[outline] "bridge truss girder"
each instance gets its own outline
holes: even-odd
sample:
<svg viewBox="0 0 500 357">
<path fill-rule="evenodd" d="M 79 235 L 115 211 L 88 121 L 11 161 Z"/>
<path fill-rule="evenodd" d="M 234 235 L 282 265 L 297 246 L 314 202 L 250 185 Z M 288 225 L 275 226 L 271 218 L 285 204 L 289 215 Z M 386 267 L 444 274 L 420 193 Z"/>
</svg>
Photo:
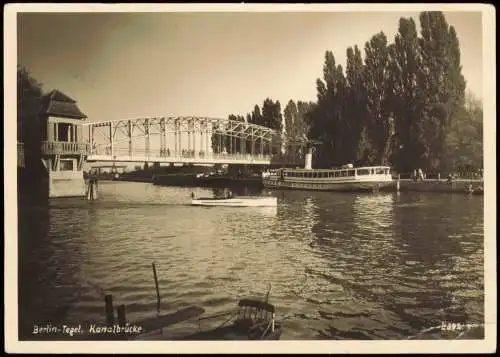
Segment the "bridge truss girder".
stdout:
<svg viewBox="0 0 500 357">
<path fill-rule="evenodd" d="M 237 151 L 246 151 L 247 145 L 251 146 L 251 154 L 262 155 L 266 147 L 271 152 L 273 147 L 280 145 L 276 131 L 262 126 L 233 120 L 204 117 L 154 117 L 152 118 L 141 118 L 88 123 L 84 124 L 88 129 L 89 142 L 91 147 L 91 154 L 102 153 L 103 147 L 107 155 L 117 156 L 118 152 L 131 156 L 139 151 L 148 154 L 152 152 L 163 154 L 171 148 L 176 153 L 199 150 L 204 153 L 210 152 L 213 137 L 219 137 L 219 145 L 228 148 L 230 152 Z M 144 139 L 144 148 L 137 148 L 137 142 Z M 159 137 L 153 145 L 151 139 Z M 239 150 L 236 143 L 237 139 L 239 143 Z"/>
</svg>

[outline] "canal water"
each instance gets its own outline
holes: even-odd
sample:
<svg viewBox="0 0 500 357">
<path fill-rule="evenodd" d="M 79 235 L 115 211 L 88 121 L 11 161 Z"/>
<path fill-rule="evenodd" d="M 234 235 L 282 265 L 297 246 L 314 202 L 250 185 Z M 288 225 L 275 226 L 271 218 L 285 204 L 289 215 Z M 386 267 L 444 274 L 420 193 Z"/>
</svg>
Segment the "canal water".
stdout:
<svg viewBox="0 0 500 357">
<path fill-rule="evenodd" d="M 212 195 L 210 189 L 155 186 L 147 183 L 117 182 L 100 182 L 98 199 L 90 202 L 80 198 L 51 200 L 48 207 L 20 207 L 19 276 L 21 338 L 28 338 L 35 323 L 85 324 L 104 321 L 104 294 L 112 294 L 116 305 L 125 303 L 128 319 L 134 321 L 156 316 L 156 294 L 151 264 L 156 262 L 161 296 L 161 313 L 168 313 L 190 305 L 202 306 L 208 315 L 234 308 L 240 297 L 264 297 L 271 283 L 270 301 L 277 306 L 278 316 L 284 323 L 283 339 L 405 339 L 427 330 L 434 331 L 436 338 L 447 338 L 435 328 L 445 321 L 482 324 L 484 319 L 483 197 L 459 194 L 393 193 L 368 194 L 294 191 L 264 192 L 278 197 L 277 209 L 257 208 L 194 207 L 189 205 L 191 191 L 198 196 Z M 172 331 L 199 329 L 198 322 L 177 325 Z M 208 328 L 221 321 L 203 321 L 200 328 Z"/>
</svg>

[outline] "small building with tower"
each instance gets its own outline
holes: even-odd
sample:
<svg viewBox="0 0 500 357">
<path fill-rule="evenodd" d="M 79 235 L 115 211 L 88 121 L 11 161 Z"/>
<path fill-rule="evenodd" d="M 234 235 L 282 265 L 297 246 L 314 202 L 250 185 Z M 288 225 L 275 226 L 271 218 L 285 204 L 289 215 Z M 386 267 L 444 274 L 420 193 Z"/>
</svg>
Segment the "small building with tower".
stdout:
<svg viewBox="0 0 500 357">
<path fill-rule="evenodd" d="M 59 197 L 85 196 L 86 188 L 83 173 L 83 167 L 88 151 L 88 144 L 84 141 L 82 123 L 88 118 L 77 106 L 76 101 L 58 90 L 53 90 L 42 98 L 42 105 L 40 114 L 41 142 L 41 160 L 45 169 L 48 188 L 48 198 Z"/>
<path fill-rule="evenodd" d="M 83 165 L 90 150 L 83 136 L 83 124 L 87 117 L 78 107 L 75 100 L 56 89 L 45 95 L 41 98 L 37 113 L 23 123 L 23 130 L 22 141 L 18 143 L 18 169 L 20 184 L 19 189 L 24 191 L 29 196 L 35 195 L 40 198 L 73 197 L 86 196 L 86 187 L 83 175 Z"/>
</svg>

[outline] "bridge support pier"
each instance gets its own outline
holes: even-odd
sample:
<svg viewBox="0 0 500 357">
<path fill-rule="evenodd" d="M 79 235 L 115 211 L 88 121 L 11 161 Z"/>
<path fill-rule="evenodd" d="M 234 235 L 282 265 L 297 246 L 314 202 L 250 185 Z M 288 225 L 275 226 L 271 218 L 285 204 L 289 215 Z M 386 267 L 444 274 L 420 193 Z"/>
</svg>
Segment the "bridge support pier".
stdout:
<svg viewBox="0 0 500 357">
<path fill-rule="evenodd" d="M 41 159 L 42 163 L 45 168 L 44 178 L 42 180 L 48 192 L 48 198 L 67 197 L 83 197 L 86 193 L 86 188 L 83 173 L 83 168 L 79 161 L 82 160 L 79 156 L 73 155 L 66 155 L 57 154 L 53 155 L 46 155 Z"/>
</svg>

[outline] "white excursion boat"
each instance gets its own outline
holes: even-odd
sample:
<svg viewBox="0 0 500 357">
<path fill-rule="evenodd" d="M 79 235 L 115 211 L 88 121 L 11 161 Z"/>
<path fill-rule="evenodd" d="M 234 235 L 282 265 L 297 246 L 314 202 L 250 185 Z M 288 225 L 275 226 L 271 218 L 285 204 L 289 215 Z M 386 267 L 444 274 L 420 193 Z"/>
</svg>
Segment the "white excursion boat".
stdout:
<svg viewBox="0 0 500 357">
<path fill-rule="evenodd" d="M 277 207 L 277 198 L 269 196 L 270 197 L 254 196 L 238 196 L 240 197 L 222 198 L 193 198 L 191 202 L 192 205 L 203 206 L 220 206 L 243 207 Z"/>
<path fill-rule="evenodd" d="M 391 173 L 390 167 L 384 166 L 354 167 L 350 164 L 338 169 L 295 169 L 283 168 L 262 173 L 263 183 L 266 188 L 283 189 L 317 190 L 326 191 L 376 191 L 380 189 L 387 188 L 395 185 Z"/>
</svg>

